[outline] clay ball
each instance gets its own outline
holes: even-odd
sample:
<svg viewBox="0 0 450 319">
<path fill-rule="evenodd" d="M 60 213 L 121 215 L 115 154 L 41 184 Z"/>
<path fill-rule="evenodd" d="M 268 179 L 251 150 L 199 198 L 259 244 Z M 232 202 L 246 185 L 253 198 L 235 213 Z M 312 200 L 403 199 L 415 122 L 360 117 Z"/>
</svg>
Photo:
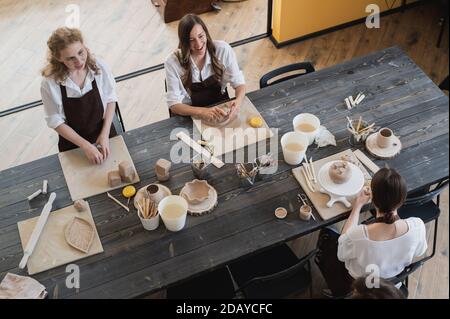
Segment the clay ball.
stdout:
<svg viewBox="0 0 450 319">
<path fill-rule="evenodd" d="M 329 169 L 329 174 L 330 178 L 334 183 L 338 184 L 342 184 L 348 181 L 351 177 L 352 172 L 349 164 L 345 161 L 339 161 L 332 164 Z"/>
</svg>

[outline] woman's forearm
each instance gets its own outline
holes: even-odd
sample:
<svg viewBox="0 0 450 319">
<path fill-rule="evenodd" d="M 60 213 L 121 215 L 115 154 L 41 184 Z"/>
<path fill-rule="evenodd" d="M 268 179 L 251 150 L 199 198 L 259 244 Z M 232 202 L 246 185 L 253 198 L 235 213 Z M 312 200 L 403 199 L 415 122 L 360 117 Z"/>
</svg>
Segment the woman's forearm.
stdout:
<svg viewBox="0 0 450 319">
<path fill-rule="evenodd" d="M 55 131 L 64 138 L 69 141 L 81 148 L 82 148 L 88 144 L 89 144 L 89 142 L 72 129 L 69 125 L 68 125 L 64 123 L 55 128 Z"/>
<path fill-rule="evenodd" d="M 245 85 L 241 85 L 237 87 L 236 86 L 235 91 L 236 100 L 239 104 L 239 105 L 241 104 L 245 96 L 246 92 L 246 87 Z"/>
<path fill-rule="evenodd" d="M 204 108 L 200 107 L 192 106 L 185 104 L 179 103 L 181 104 L 176 104 L 172 106 L 170 108 L 173 113 L 184 116 L 200 116 Z"/>
<path fill-rule="evenodd" d="M 355 205 L 352 210 L 352 211 L 343 228 L 341 232 L 341 234 L 344 234 L 351 228 L 358 225 L 360 212 L 362 208 L 362 206 L 360 205 Z"/>
</svg>

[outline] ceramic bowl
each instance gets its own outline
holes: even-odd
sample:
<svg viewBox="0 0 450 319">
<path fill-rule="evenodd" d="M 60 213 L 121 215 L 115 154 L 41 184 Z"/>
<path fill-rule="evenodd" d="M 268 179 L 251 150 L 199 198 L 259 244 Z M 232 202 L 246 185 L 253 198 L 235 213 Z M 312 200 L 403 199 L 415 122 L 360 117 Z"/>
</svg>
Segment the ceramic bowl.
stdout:
<svg viewBox="0 0 450 319">
<path fill-rule="evenodd" d="M 196 179 L 192 181 L 187 183 L 186 184 L 181 195 L 183 197 L 191 204 L 198 204 L 202 202 L 208 198 L 209 191 L 210 189 L 209 184 L 204 180 L 200 180 Z"/>
</svg>

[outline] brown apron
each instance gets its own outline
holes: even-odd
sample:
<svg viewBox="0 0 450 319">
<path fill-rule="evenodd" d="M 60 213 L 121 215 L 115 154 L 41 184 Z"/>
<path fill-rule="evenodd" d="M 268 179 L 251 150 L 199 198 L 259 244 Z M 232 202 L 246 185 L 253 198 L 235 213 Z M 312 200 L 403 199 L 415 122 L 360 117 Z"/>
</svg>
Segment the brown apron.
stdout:
<svg viewBox="0 0 450 319">
<path fill-rule="evenodd" d="M 66 119 L 66 124 L 69 126 L 82 137 L 91 143 L 95 143 L 103 127 L 103 120 L 104 110 L 102 102 L 95 79 L 92 82 L 92 89 L 80 98 L 71 98 L 67 97 L 66 87 L 60 84 L 60 88 L 62 97 L 62 103 Z M 58 142 L 59 151 L 62 152 L 79 147 L 61 136 L 59 136 L 59 144 Z M 114 126 L 111 126 L 109 138 L 117 135 Z"/>
<path fill-rule="evenodd" d="M 190 91 L 191 91 L 191 97 L 192 105 L 202 107 L 215 105 L 225 101 L 229 100 L 229 97 L 227 89 L 222 95 L 221 88 L 222 90 L 221 83 L 215 79 L 213 75 L 208 78 L 202 82 L 192 83 Z"/>
</svg>

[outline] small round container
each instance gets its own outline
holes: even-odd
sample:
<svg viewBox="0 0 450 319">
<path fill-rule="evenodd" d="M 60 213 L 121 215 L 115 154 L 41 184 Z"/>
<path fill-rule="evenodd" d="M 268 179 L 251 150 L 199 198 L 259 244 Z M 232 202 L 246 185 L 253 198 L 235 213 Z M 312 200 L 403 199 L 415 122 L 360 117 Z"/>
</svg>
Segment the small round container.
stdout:
<svg viewBox="0 0 450 319">
<path fill-rule="evenodd" d="M 299 210 L 299 218 L 303 220 L 308 221 L 311 219 L 312 213 L 312 208 L 308 205 L 302 205 Z"/>
<path fill-rule="evenodd" d="M 350 134 L 349 140 L 349 144 L 353 146 L 359 146 L 364 145 L 365 142 L 368 136 L 370 135 L 371 131 L 369 128 L 367 131 L 359 135 Z M 360 128 L 359 129 L 361 130 L 369 126 L 368 122 L 362 120 L 360 124 Z M 352 120 L 352 124 L 355 130 L 357 130 L 356 129 L 358 125 L 359 119 L 355 120 Z M 351 128 L 350 123 L 347 123 L 347 128 L 351 130 Z"/>
<path fill-rule="evenodd" d="M 278 207 L 277 209 L 276 207 L 274 214 L 275 212 L 275 216 L 279 219 L 284 219 L 287 215 L 287 210 L 283 207 Z"/>
</svg>

